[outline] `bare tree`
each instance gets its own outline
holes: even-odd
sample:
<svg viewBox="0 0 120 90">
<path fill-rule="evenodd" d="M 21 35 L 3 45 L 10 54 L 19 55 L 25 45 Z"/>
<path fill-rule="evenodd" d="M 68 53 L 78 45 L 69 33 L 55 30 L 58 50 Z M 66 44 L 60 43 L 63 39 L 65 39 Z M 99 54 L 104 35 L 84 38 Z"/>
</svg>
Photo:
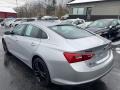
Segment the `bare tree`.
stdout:
<svg viewBox="0 0 120 90">
<path fill-rule="evenodd" d="M 24 5 L 19 7 L 16 7 L 15 10 L 17 11 L 18 17 L 37 17 L 35 16 L 40 17 L 46 15 L 55 15 L 60 17 L 61 16 L 67 13 L 67 10 L 65 6 L 61 5 L 57 5 L 57 4 L 56 0 L 46 0 L 46 4 L 45 2 L 38 1 L 37 3 L 33 2 L 28 2 Z M 47 3 L 48 2 L 50 3 Z"/>
</svg>

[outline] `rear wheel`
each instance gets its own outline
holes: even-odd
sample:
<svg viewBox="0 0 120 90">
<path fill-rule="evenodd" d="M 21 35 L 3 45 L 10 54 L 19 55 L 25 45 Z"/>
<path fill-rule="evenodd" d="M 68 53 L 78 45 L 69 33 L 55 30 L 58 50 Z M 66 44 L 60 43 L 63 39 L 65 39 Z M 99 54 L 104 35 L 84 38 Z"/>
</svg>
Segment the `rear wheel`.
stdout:
<svg viewBox="0 0 120 90">
<path fill-rule="evenodd" d="M 5 54 L 10 54 L 9 50 L 8 49 L 5 41 L 3 39 L 2 41 L 3 47 Z"/>
<path fill-rule="evenodd" d="M 36 77 L 39 82 L 42 86 L 50 86 L 51 84 L 51 83 L 50 77 L 48 69 L 44 61 L 40 58 L 35 58 L 33 61 L 33 69 Z"/>
</svg>

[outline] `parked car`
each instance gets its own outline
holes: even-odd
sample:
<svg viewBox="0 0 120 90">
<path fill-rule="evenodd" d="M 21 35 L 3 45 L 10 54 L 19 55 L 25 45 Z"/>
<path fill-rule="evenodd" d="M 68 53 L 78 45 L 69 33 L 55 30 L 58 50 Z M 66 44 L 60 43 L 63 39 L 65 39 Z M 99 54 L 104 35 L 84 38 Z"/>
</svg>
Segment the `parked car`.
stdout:
<svg viewBox="0 0 120 90">
<path fill-rule="evenodd" d="M 12 22 L 13 24 L 16 20 L 16 18 L 7 18 L 9 19 L 5 19 L 4 24 L 5 27 L 12 27 Z"/>
<path fill-rule="evenodd" d="M 79 19 L 68 19 L 61 22 L 61 24 L 68 24 L 77 25 L 81 24 L 85 22 L 85 20 L 81 19 L 77 18 Z"/>
<path fill-rule="evenodd" d="M 13 28 L 14 27 L 25 22 L 37 21 L 37 18 L 22 18 L 15 20 L 12 24 Z"/>
<path fill-rule="evenodd" d="M 96 33 L 108 39 L 113 40 L 119 37 L 120 37 L 120 25 L 119 27 L 120 23 L 120 20 L 118 19 L 99 19 L 101 20 L 97 20 L 92 23 L 89 25 L 88 26 L 86 29 Z"/>
<path fill-rule="evenodd" d="M 15 20 L 12 24 L 12 27 L 14 27 L 18 25 L 18 24 L 23 22 L 23 19 L 19 19 Z"/>
<path fill-rule="evenodd" d="M 62 15 L 61 20 L 65 20 L 69 18 L 69 14 L 67 14 L 63 16 Z"/>
<path fill-rule="evenodd" d="M 85 22 L 81 24 L 77 25 L 79 27 L 83 29 L 86 29 L 84 28 L 88 27 L 88 25 L 89 25 L 93 22 L 91 21 L 87 22 Z"/>
<path fill-rule="evenodd" d="M 58 17 L 54 16 L 44 16 L 40 18 L 42 19 L 40 20 L 58 20 Z"/>
<path fill-rule="evenodd" d="M 5 34 L 2 39 L 3 47 L 6 54 L 11 53 L 17 57 L 31 68 L 32 68 L 37 78 L 43 86 L 44 85 L 50 85 L 50 83 L 53 83 L 63 85 L 75 85 L 82 84 L 94 81 L 101 78 L 102 77 L 108 73 L 112 68 L 113 60 L 113 56 L 111 48 L 110 50 L 111 45 L 110 41 L 98 35 L 96 35 L 85 30 L 83 30 L 74 25 L 58 24 L 52 22 L 37 21 L 39 22 L 27 22 L 16 26 L 12 32 L 9 31 L 5 32 Z"/>
</svg>

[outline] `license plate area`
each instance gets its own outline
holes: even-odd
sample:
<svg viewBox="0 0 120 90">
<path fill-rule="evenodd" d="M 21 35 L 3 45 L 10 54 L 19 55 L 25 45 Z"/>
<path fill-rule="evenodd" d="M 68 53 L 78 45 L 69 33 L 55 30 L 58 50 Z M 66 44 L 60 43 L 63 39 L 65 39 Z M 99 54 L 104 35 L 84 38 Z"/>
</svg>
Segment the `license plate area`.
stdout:
<svg viewBox="0 0 120 90">
<path fill-rule="evenodd" d="M 104 63 L 107 59 L 108 57 L 109 59 L 108 55 L 109 57 L 109 49 L 100 48 L 102 49 L 95 51 L 95 56 L 90 60 L 89 60 L 86 62 L 87 66 L 92 67 L 93 67 L 100 64 Z"/>
</svg>

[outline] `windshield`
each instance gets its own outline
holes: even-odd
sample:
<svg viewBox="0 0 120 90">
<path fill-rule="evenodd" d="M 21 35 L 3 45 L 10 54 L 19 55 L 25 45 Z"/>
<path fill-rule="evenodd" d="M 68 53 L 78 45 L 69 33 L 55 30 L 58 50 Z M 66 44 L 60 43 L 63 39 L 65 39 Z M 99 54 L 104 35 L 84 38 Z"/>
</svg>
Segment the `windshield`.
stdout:
<svg viewBox="0 0 120 90">
<path fill-rule="evenodd" d="M 57 25 L 59 26 L 55 26 L 49 27 L 49 28 L 58 34 L 67 39 L 77 39 L 87 37 L 94 35 L 85 30 L 83 30 L 75 26 L 69 25 Z"/>
<path fill-rule="evenodd" d="M 99 20 L 95 21 L 88 26 L 89 27 L 104 28 L 107 27 L 111 24 L 112 20 L 111 19 L 108 19 L 104 20 Z"/>
</svg>

